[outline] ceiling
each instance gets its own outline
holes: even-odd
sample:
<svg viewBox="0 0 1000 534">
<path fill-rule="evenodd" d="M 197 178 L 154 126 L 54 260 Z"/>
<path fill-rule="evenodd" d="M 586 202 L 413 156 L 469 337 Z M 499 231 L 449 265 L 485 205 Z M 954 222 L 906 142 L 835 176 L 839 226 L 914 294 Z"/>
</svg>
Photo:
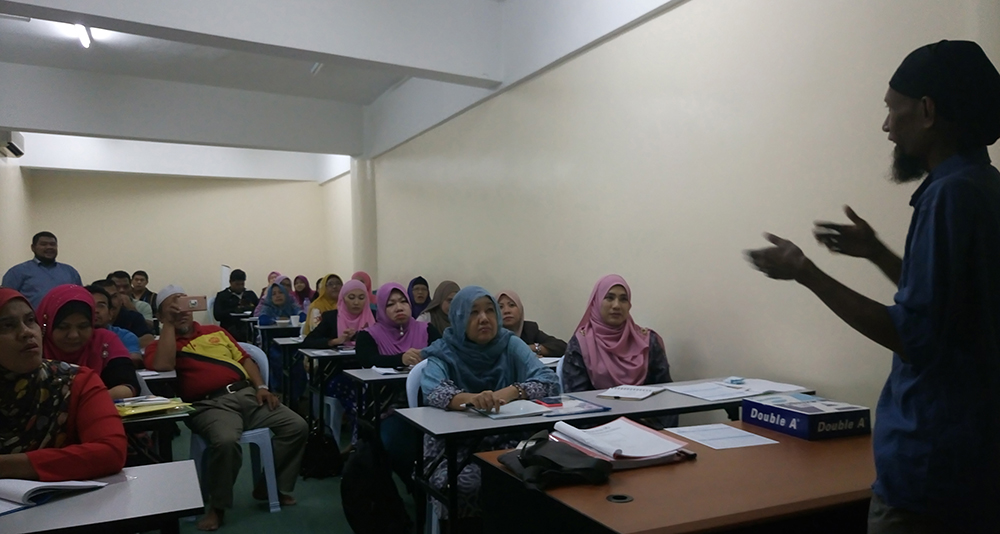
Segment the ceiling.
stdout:
<svg viewBox="0 0 1000 534">
<path fill-rule="evenodd" d="M 391 88 L 408 79 L 397 72 L 353 65 L 322 64 L 314 75 L 315 62 L 179 42 L 94 28 L 91 32 L 93 39 L 89 49 L 81 45 L 76 28 L 70 24 L 18 17 L 0 16 L 0 62 L 40 66 L 194 84 L 366 105 Z"/>
</svg>

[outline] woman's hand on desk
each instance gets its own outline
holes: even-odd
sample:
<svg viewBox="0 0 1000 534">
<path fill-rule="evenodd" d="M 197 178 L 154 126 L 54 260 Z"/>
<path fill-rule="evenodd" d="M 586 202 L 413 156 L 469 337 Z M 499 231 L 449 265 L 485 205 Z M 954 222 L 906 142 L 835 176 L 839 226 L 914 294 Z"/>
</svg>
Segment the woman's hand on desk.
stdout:
<svg viewBox="0 0 1000 534">
<path fill-rule="evenodd" d="M 421 353 L 421 349 L 413 349 L 411 348 L 404 353 L 402 357 L 402 361 L 403 365 L 410 366 L 414 366 L 422 360 Z"/>
</svg>

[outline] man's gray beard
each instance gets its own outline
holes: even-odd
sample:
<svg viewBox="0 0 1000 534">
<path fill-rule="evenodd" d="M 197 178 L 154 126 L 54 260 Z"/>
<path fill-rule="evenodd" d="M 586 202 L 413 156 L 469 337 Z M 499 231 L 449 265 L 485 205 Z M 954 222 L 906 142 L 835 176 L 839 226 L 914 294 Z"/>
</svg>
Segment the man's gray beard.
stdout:
<svg viewBox="0 0 1000 534">
<path fill-rule="evenodd" d="M 189 326 L 185 328 L 175 327 L 175 329 L 176 333 L 181 334 L 179 335 L 185 336 L 193 332 L 193 326 Z"/>
<path fill-rule="evenodd" d="M 923 166 L 923 163 L 919 159 L 904 153 L 897 144 L 893 151 L 893 160 L 891 168 L 891 178 L 894 183 L 901 184 L 919 180 L 925 177 L 927 173 Z"/>
</svg>

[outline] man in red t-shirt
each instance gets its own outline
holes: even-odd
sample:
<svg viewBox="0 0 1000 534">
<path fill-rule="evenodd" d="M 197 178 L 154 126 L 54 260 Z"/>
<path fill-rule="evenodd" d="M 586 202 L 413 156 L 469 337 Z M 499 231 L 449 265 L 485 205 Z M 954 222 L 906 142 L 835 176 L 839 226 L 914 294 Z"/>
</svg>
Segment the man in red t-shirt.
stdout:
<svg viewBox="0 0 1000 534">
<path fill-rule="evenodd" d="M 145 348 L 146 367 L 160 371 L 176 370 L 180 395 L 186 402 L 191 402 L 196 410 L 187 421 L 190 428 L 209 442 L 207 475 L 209 499 L 205 516 L 198 523 L 199 530 L 216 530 L 222 522 L 225 510 L 233 506 L 233 484 L 240 468 L 242 450 L 238 442 L 244 430 L 268 428 L 273 432 L 272 445 L 281 503 L 285 506 L 296 504 L 291 494 L 299 472 L 307 434 L 307 424 L 301 417 L 283 405 L 269 390 L 259 368 L 228 332 L 216 326 L 201 325 L 193 321 L 191 312 L 181 310 L 178 304 L 179 297 L 186 296 L 182 288 L 171 284 L 157 295 L 161 328 L 160 339 Z M 267 500 L 266 489 L 260 486 L 254 489 L 254 498 Z"/>
</svg>

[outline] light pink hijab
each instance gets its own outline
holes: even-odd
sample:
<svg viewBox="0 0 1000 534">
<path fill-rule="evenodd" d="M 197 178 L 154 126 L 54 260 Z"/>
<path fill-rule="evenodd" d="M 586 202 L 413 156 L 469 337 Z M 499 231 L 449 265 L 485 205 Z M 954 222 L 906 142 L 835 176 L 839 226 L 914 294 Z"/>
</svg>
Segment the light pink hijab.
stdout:
<svg viewBox="0 0 1000 534">
<path fill-rule="evenodd" d="M 610 326 L 603 322 L 600 312 L 601 304 L 605 296 L 612 287 L 619 285 L 624 288 L 631 303 L 631 291 L 626 281 L 619 275 L 607 275 L 600 279 L 595 286 L 591 295 L 588 309 L 577 327 L 577 333 L 585 365 L 592 384 L 598 389 L 604 389 L 620 385 L 642 385 L 647 377 L 650 340 L 649 331 L 641 328 L 635 324 L 630 313 L 624 325 L 616 327 Z"/>
<path fill-rule="evenodd" d="M 369 293 L 364 283 L 358 280 L 350 280 L 343 285 L 338 298 L 337 317 L 337 336 L 341 335 L 346 329 L 353 329 L 358 331 L 374 325 L 376 322 L 370 308 L 370 302 L 368 298 Z M 348 293 L 358 289 L 363 290 L 365 297 L 365 301 L 361 314 L 353 315 L 349 312 L 345 299 Z"/>
</svg>

